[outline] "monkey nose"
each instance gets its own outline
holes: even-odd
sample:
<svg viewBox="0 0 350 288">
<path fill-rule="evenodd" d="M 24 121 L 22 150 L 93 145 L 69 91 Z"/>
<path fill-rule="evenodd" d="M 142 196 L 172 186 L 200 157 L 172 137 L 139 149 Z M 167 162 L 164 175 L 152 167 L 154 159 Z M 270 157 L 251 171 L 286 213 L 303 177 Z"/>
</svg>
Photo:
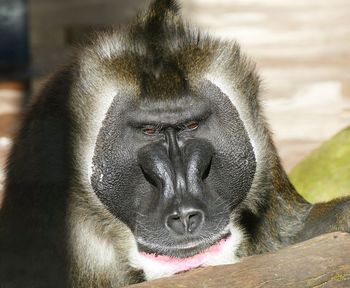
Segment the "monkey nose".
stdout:
<svg viewBox="0 0 350 288">
<path fill-rule="evenodd" d="M 204 220 L 204 214 L 202 210 L 190 208 L 180 212 L 176 212 L 168 215 L 165 220 L 167 229 L 177 234 L 182 235 L 186 233 L 193 233 L 200 227 Z"/>
</svg>

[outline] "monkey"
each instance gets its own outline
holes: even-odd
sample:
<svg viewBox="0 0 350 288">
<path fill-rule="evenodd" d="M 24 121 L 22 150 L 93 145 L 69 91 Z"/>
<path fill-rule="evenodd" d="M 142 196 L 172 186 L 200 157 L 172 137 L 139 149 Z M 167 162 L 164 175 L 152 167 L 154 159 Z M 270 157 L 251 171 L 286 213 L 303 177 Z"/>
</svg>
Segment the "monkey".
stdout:
<svg viewBox="0 0 350 288">
<path fill-rule="evenodd" d="M 214 38 L 189 25 L 181 18 L 179 4 L 174 0 L 154 0 L 145 11 L 127 26 L 100 33 L 73 56 L 71 60 L 51 77 L 27 112 L 8 159 L 4 201 L 0 213 L 0 287 L 118 287 L 171 275 L 200 267 L 238 262 L 242 257 L 269 252 L 332 231 L 350 231 L 350 198 L 337 199 L 327 203 L 311 204 L 296 192 L 282 166 L 260 103 L 260 79 L 253 62 L 242 53 L 238 43 Z"/>
</svg>

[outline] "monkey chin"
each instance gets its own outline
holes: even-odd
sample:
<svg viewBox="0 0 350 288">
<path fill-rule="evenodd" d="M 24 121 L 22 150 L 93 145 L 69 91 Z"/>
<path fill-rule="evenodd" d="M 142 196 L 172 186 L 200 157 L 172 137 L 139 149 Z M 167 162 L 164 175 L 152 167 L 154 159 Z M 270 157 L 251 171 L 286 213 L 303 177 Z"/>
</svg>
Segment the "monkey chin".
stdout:
<svg viewBox="0 0 350 288">
<path fill-rule="evenodd" d="M 232 264 L 238 262 L 238 258 L 235 256 L 235 252 L 242 240 L 242 235 L 238 229 L 233 234 L 231 229 L 231 234 L 217 242 L 208 248 L 197 254 L 186 258 L 178 258 L 170 256 L 153 254 L 139 251 L 135 252 L 130 255 L 131 265 L 136 268 L 144 270 L 145 280 L 153 280 L 158 278 L 165 277 L 190 270 L 200 267 L 228 264 Z"/>
</svg>

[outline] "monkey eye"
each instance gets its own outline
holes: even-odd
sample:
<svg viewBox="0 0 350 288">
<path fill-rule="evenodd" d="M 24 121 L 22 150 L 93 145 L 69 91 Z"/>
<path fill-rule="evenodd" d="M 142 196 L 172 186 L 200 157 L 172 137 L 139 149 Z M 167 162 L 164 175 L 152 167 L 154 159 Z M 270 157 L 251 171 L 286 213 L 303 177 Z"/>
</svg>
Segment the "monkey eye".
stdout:
<svg viewBox="0 0 350 288">
<path fill-rule="evenodd" d="M 187 131 L 191 131 L 197 129 L 199 127 L 199 123 L 195 121 L 192 121 L 184 125 L 184 129 L 182 130 Z"/>
<path fill-rule="evenodd" d="M 141 129 L 143 133 L 144 134 L 150 136 L 155 135 L 158 131 L 156 127 L 151 126 L 148 126 L 144 127 Z"/>
</svg>

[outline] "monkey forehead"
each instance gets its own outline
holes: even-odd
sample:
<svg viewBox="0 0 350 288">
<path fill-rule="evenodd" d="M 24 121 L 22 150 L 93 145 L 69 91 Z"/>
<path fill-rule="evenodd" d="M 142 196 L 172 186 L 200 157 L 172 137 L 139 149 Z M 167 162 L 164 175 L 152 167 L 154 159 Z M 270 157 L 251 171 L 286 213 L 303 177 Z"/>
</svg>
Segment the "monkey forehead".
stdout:
<svg viewBox="0 0 350 288">
<path fill-rule="evenodd" d="M 219 103 L 225 102 L 227 103 L 228 96 L 216 85 L 207 79 L 201 79 L 192 83 L 191 83 L 186 94 L 182 94 L 176 95 L 173 90 L 174 96 L 165 100 L 162 98 L 143 98 L 136 94 L 132 95 L 130 99 L 125 99 L 128 104 L 124 103 L 125 109 L 128 113 L 128 118 L 133 119 L 143 119 L 150 120 L 144 122 L 156 122 L 161 114 L 170 121 L 172 120 L 175 124 L 178 119 L 189 120 L 201 120 L 210 116 L 213 112 L 214 108 L 218 109 Z M 224 107 L 225 111 L 220 112 L 224 112 L 230 107 Z"/>
<path fill-rule="evenodd" d="M 135 125 L 135 126 L 140 123 L 177 125 L 194 120 L 203 120 L 209 117 L 212 112 L 210 102 L 206 97 L 192 97 L 188 96 L 166 101 L 153 100 L 141 101 L 136 104 L 134 103 L 129 109 L 126 117 L 128 122 Z"/>
<path fill-rule="evenodd" d="M 100 75 L 104 77 L 98 77 L 99 83 L 110 81 L 120 84 L 131 85 L 138 89 L 145 88 L 150 92 L 154 89 L 163 98 L 172 91 L 177 90 L 179 91 L 184 90 L 186 83 L 202 77 L 207 71 L 214 59 L 219 59 L 215 54 L 216 40 L 205 40 L 197 42 L 195 37 L 180 37 L 167 42 L 162 48 L 163 53 L 157 56 L 149 55 L 144 47 L 144 43 L 129 37 L 124 37 L 117 33 L 111 33 L 97 39 L 92 47 L 87 47 L 79 57 L 80 63 L 79 67 L 86 76 Z M 169 98 L 174 97 L 171 93 Z"/>
</svg>

